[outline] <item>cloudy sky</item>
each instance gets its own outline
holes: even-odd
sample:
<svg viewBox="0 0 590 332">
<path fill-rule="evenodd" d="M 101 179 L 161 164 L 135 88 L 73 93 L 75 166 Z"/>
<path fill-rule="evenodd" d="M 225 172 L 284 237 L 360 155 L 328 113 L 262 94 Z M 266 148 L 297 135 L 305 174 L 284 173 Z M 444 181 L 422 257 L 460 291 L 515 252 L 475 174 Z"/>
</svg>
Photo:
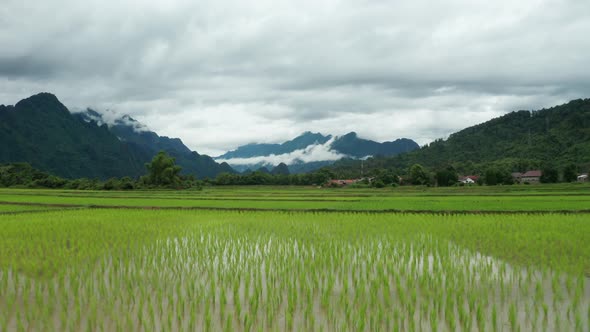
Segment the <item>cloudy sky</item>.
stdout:
<svg viewBox="0 0 590 332">
<path fill-rule="evenodd" d="M 423 144 L 462 128 L 519 109 L 539 109 L 577 98 L 590 97 L 590 0 L 448 0 L 442 1 L 420 0 L 251 0 L 166 0 L 156 1 L 130 0 L 54 0 L 50 1 L 0 0 L 0 104 L 10 104 L 41 91 L 53 92 L 67 106 L 73 109 L 90 106 L 130 114 L 160 134 L 182 138 L 191 149 L 214 155 L 248 142 L 281 142 L 308 130 L 337 135 L 356 130 L 360 136 L 381 141 L 407 137 Z"/>
</svg>

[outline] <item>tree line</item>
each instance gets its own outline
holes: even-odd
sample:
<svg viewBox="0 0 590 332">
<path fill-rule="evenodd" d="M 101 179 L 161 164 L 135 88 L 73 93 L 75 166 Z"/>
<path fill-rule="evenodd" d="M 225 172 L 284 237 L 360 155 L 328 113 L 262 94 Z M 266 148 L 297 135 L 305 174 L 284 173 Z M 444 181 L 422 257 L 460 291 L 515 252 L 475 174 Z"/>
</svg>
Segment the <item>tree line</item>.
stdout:
<svg viewBox="0 0 590 332">
<path fill-rule="evenodd" d="M 313 172 L 301 174 L 274 174 L 260 170 L 243 174 L 223 173 L 212 179 L 199 180 L 192 175 L 182 175 L 180 166 L 176 165 L 174 159 L 162 151 L 153 157 L 152 161 L 145 164 L 147 174 L 135 179 L 130 177 L 114 178 L 103 180 L 83 178 L 77 179 L 66 179 L 37 170 L 27 163 L 0 164 L 0 187 L 44 188 L 90 190 L 124 190 L 165 188 L 172 189 L 200 189 L 204 186 L 213 185 L 224 186 L 265 185 L 328 185 L 331 179 L 361 179 L 354 186 L 376 187 L 380 188 L 388 186 L 409 185 L 442 186 L 452 186 L 459 185 L 459 171 L 452 165 L 432 169 L 416 163 L 407 169 L 383 168 L 369 168 L 362 174 L 357 171 L 338 171 L 325 167 Z M 513 185 L 512 169 L 501 163 L 492 163 L 478 175 L 477 185 Z M 572 163 L 560 169 L 547 165 L 541 168 L 543 175 L 540 179 L 542 183 L 571 182 L 575 181 L 580 170 Z"/>
<path fill-rule="evenodd" d="M 36 169 L 27 163 L 20 163 L 0 164 L 0 187 L 43 188 L 60 189 L 95 190 L 123 190 L 146 189 L 200 189 L 204 186 L 212 185 L 320 185 L 335 177 L 334 173 L 327 169 L 321 169 L 312 173 L 300 174 L 273 174 L 262 171 L 250 172 L 246 174 L 220 173 L 216 178 L 199 180 L 194 175 L 181 175 L 182 168 L 175 164 L 175 159 L 161 150 L 150 162 L 145 164 L 146 174 L 138 178 L 125 177 L 119 178 L 114 177 L 106 180 L 84 178 L 74 179 L 66 179 Z"/>
<path fill-rule="evenodd" d="M 92 179 L 87 178 L 69 179 L 62 178 L 36 169 L 27 163 L 13 163 L 0 165 L 0 187 L 6 187 L 39 188 L 62 189 L 97 190 L 129 190 L 138 189 L 169 188 L 178 189 L 199 188 L 203 183 L 191 175 L 186 176 L 180 174 L 181 168 L 175 164 L 175 160 L 164 152 L 159 152 L 150 162 L 145 164 L 146 170 L 146 174 L 138 178 L 125 177 L 119 178 L 114 177 L 106 180 Z"/>
</svg>

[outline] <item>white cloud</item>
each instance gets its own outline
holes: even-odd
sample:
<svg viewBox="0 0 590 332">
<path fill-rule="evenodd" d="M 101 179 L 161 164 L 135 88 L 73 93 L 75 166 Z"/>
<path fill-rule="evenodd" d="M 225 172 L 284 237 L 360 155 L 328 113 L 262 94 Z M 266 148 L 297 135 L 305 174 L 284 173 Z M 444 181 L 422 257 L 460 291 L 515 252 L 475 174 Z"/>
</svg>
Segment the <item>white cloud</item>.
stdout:
<svg viewBox="0 0 590 332">
<path fill-rule="evenodd" d="M 115 121 L 115 124 L 122 124 L 126 126 L 131 127 L 136 132 L 143 132 L 150 131 L 148 127 L 145 125 L 135 120 L 135 121 L 131 118 L 130 117 L 125 115 Z M 113 124 L 108 124 L 111 125 Z"/>
<path fill-rule="evenodd" d="M 231 165 L 253 165 L 262 164 L 275 166 L 281 163 L 289 165 L 319 161 L 336 161 L 348 156 L 331 150 L 331 146 L 336 138 L 334 137 L 323 144 L 314 144 L 309 146 L 304 149 L 296 150 L 289 153 L 278 155 L 274 155 L 246 158 L 217 159 L 216 162 L 226 162 Z"/>
<path fill-rule="evenodd" d="M 91 114 L 86 112 L 87 109 L 73 108 L 69 110 L 73 113 L 85 113 L 86 117 L 100 125 L 106 124 L 110 127 L 121 124 L 132 128 L 136 132 L 141 132 L 150 131 L 148 127 L 144 124 L 138 121 L 134 120 L 125 114 L 121 114 L 113 110 L 105 109 L 107 110 L 99 110 L 95 108 L 89 108 L 91 109 L 100 115 Z"/>
</svg>

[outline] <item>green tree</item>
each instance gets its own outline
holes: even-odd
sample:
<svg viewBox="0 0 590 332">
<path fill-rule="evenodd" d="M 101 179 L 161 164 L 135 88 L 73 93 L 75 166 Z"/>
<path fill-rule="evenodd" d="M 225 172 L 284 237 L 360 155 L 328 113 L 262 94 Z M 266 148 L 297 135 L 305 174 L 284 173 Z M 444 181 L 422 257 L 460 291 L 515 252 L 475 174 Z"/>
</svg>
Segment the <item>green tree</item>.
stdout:
<svg viewBox="0 0 590 332">
<path fill-rule="evenodd" d="M 542 175 L 540 179 L 541 183 L 557 183 L 559 179 L 558 176 L 558 170 L 552 167 L 547 167 L 542 170 Z"/>
<path fill-rule="evenodd" d="M 216 177 L 215 182 L 215 184 L 220 185 L 233 185 L 235 180 L 233 180 L 239 176 L 240 175 L 235 175 L 230 173 L 224 172 L 225 173 L 221 173 Z"/>
<path fill-rule="evenodd" d="M 499 183 L 497 175 L 497 170 L 494 168 L 490 168 L 488 169 L 487 169 L 484 176 L 485 180 L 484 180 L 486 185 L 496 185 Z"/>
<path fill-rule="evenodd" d="M 372 187 L 379 188 L 383 188 L 385 187 L 385 183 L 382 180 L 378 179 L 376 180 L 375 180 L 371 183 Z"/>
<path fill-rule="evenodd" d="M 271 184 L 272 179 L 273 177 L 270 173 L 266 172 L 263 170 L 258 170 L 258 171 L 248 174 L 245 178 L 245 184 L 250 185 L 266 185 Z"/>
<path fill-rule="evenodd" d="M 419 185 L 424 185 L 429 183 L 429 177 L 427 173 L 424 169 L 420 164 L 414 164 L 410 169 L 409 173 L 410 173 L 411 180 L 412 184 Z"/>
<path fill-rule="evenodd" d="M 455 184 L 458 180 L 458 176 L 456 170 L 451 166 L 447 167 L 447 168 L 440 170 L 436 172 L 436 181 L 438 186 L 451 186 Z"/>
<path fill-rule="evenodd" d="M 116 178 L 111 178 L 104 182 L 102 189 L 105 190 L 119 190 L 120 188 L 120 180 Z"/>
<path fill-rule="evenodd" d="M 324 167 L 315 172 L 311 174 L 313 176 L 311 177 L 313 184 L 321 185 L 329 181 L 330 179 L 334 179 L 335 178 L 335 174 L 329 169 Z"/>
<path fill-rule="evenodd" d="M 129 177 L 123 177 L 120 181 L 120 189 L 125 190 L 131 190 L 135 187 L 133 179 L 132 179 Z"/>
<path fill-rule="evenodd" d="M 564 169 L 563 174 L 563 178 L 565 182 L 572 182 L 577 180 L 577 174 L 578 170 L 576 165 L 574 164 L 568 164 Z"/>
<path fill-rule="evenodd" d="M 175 159 L 171 157 L 164 151 L 160 151 L 152 160 L 150 163 L 146 163 L 148 174 L 143 177 L 143 182 L 149 185 L 158 186 L 170 187 L 179 185 L 181 181 L 179 174 L 181 170 L 180 166 L 175 165 Z"/>
<path fill-rule="evenodd" d="M 514 183 L 511 174 L 507 169 L 500 167 L 490 167 L 485 170 L 484 176 L 484 180 L 485 184 L 490 185 L 495 185 L 502 184 L 509 185 Z"/>
<path fill-rule="evenodd" d="M 374 178 L 374 182 L 382 182 L 384 186 L 391 185 L 394 183 L 398 183 L 399 182 L 397 174 L 391 170 L 385 169 L 376 169 L 372 171 L 372 173 Z"/>
</svg>

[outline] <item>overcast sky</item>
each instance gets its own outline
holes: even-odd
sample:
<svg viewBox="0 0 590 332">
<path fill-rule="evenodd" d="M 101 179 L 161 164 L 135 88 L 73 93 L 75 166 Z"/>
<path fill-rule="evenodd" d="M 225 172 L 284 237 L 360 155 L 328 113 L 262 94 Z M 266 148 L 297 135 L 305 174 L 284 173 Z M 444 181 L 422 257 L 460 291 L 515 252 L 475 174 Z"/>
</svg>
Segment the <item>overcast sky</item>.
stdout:
<svg viewBox="0 0 590 332">
<path fill-rule="evenodd" d="M 359 136 L 381 141 L 407 137 L 423 144 L 473 124 L 479 123 L 513 110 L 549 107 L 573 99 L 590 97 L 590 4 L 589 0 L 457 0 L 443 1 L 421 0 L 265 0 L 261 1 L 225 0 L 166 0 L 149 2 L 141 0 L 54 0 L 50 1 L 0 0 L 0 104 L 11 104 L 38 92 L 52 92 L 70 109 L 90 106 L 129 114 L 160 134 L 181 138 L 193 150 L 214 155 L 249 142 L 281 142 L 308 130 L 337 135 L 356 130 Z"/>
</svg>

